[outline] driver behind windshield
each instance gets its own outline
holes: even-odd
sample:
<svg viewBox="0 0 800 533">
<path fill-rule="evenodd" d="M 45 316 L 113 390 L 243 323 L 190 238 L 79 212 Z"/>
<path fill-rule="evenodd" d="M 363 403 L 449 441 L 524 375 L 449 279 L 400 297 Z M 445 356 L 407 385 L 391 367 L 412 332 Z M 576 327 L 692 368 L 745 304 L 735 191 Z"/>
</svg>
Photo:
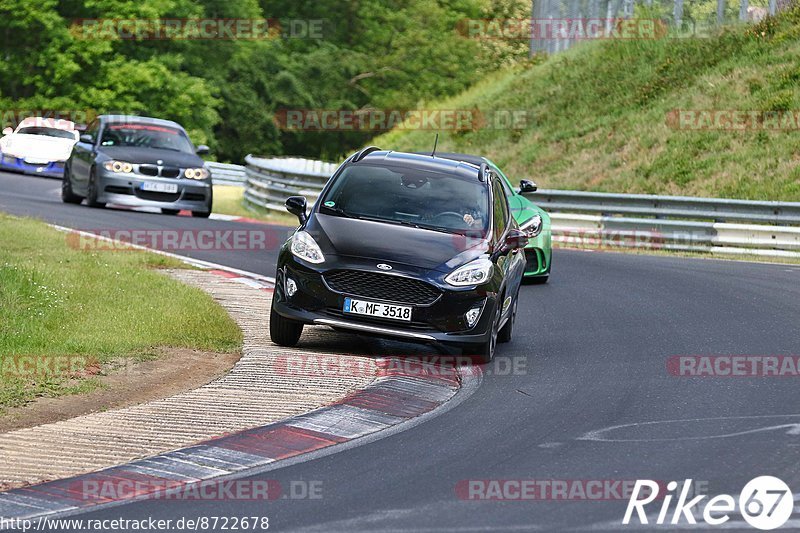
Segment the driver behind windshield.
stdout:
<svg viewBox="0 0 800 533">
<path fill-rule="evenodd" d="M 321 210 L 345 216 L 353 216 L 388 222 L 403 223 L 445 232 L 459 232 L 481 230 L 485 231 L 487 226 L 488 194 L 485 184 L 453 175 L 412 170 L 406 168 L 394 170 L 388 166 L 359 165 L 347 168 L 323 200 Z"/>
<path fill-rule="evenodd" d="M 111 124 L 102 133 L 101 146 L 130 147 L 138 147 L 169 150 L 189 153 L 193 153 L 192 144 L 182 131 L 158 125 L 130 123 Z"/>
</svg>

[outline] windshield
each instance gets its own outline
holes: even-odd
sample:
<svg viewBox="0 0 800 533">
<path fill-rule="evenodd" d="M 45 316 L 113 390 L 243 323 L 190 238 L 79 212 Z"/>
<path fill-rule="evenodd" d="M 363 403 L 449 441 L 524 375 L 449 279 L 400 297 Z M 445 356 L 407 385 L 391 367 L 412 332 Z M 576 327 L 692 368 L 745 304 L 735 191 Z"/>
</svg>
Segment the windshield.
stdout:
<svg viewBox="0 0 800 533">
<path fill-rule="evenodd" d="M 76 138 L 73 132 L 56 128 L 38 127 L 21 127 L 16 132 L 17 134 L 36 135 L 64 138 L 75 140 Z"/>
<path fill-rule="evenodd" d="M 104 130 L 101 141 L 101 146 L 118 147 L 140 147 L 171 150 L 180 152 L 193 153 L 193 146 L 183 131 L 177 129 L 159 125 L 143 124 L 110 124 Z"/>
<path fill-rule="evenodd" d="M 361 165 L 347 167 L 336 180 L 322 201 L 320 209 L 322 213 L 361 218 L 390 223 L 411 225 L 427 229 L 455 233 L 478 232 L 483 236 L 487 233 L 489 221 L 489 194 L 487 186 L 477 180 L 477 172 L 474 180 L 452 175 L 394 166 Z"/>
</svg>

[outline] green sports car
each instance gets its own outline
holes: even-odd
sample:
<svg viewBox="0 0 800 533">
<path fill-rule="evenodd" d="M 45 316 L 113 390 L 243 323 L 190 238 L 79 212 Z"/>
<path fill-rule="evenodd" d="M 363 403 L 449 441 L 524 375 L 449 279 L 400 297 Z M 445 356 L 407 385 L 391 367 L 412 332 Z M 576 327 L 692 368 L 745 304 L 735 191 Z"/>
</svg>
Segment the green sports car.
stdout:
<svg viewBox="0 0 800 533">
<path fill-rule="evenodd" d="M 532 283 L 547 283 L 551 271 L 552 251 L 551 222 L 548 214 L 525 197 L 522 193 L 528 193 L 536 191 L 536 186 L 533 182 L 526 180 L 521 180 L 519 189 L 513 187 L 509 178 L 488 158 L 472 155 L 453 153 L 436 153 L 436 157 L 440 157 L 468 163 L 479 166 L 484 162 L 503 179 L 512 214 L 522 230 L 527 232 L 530 244 L 525 248 L 526 258 L 526 267 L 524 275 L 524 279 Z"/>
</svg>

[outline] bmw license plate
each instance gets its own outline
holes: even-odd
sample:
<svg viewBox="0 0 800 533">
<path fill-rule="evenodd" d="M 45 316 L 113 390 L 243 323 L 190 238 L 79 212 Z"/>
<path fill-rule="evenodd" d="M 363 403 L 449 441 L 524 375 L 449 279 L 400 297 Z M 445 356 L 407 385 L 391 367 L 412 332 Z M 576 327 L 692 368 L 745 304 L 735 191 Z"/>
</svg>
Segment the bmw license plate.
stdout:
<svg viewBox="0 0 800 533">
<path fill-rule="evenodd" d="M 167 193 L 178 193 L 178 186 L 175 184 L 165 183 L 149 182 L 145 182 L 141 184 L 141 190 L 146 191 L 152 192 Z"/>
<path fill-rule="evenodd" d="M 345 314 L 353 314 L 411 322 L 412 307 L 378 303 L 349 298 L 345 298 L 343 310 Z"/>
</svg>

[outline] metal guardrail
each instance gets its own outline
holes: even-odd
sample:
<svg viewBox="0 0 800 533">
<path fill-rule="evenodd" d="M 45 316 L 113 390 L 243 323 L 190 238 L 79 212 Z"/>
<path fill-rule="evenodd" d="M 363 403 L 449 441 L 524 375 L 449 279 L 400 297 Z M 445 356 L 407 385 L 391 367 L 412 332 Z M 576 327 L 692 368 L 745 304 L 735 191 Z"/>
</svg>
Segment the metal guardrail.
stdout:
<svg viewBox="0 0 800 533">
<path fill-rule="evenodd" d="M 551 214 L 553 239 L 557 245 L 582 248 L 641 248 L 731 254 L 748 254 L 789 257 L 800 257 L 800 203 L 757 201 L 670 196 L 641 195 L 552 190 L 541 190 L 525 196 Z M 262 158 L 246 156 L 245 202 L 267 210 L 285 211 L 284 202 L 289 196 L 304 195 L 313 203 L 338 165 L 298 158 Z"/>
<path fill-rule="evenodd" d="M 601 249 L 638 248 L 642 249 L 749 255 L 800 258 L 800 227 L 747 224 L 737 224 L 644 218 L 628 218 L 566 213 L 550 213 L 554 245 L 568 248 Z"/>
<path fill-rule="evenodd" d="M 527 195 L 536 204 L 549 211 L 557 211 L 593 213 L 608 215 L 634 215 L 640 217 L 701 219 L 719 222 L 753 222 L 773 224 L 800 225 L 800 202 L 747 201 L 742 200 L 673 196 L 642 195 L 555 190 L 541 190 Z"/>
<path fill-rule="evenodd" d="M 302 195 L 307 197 L 310 203 L 314 203 L 325 184 L 339 165 L 300 158 L 260 158 L 249 155 L 245 159 L 246 165 L 245 170 L 247 177 L 244 196 L 247 203 L 266 209 L 273 210 L 285 211 L 284 203 L 287 198 L 294 195 Z"/>
<path fill-rule="evenodd" d="M 211 162 L 206 162 L 205 166 L 211 173 L 212 180 L 213 184 L 222 185 L 229 185 L 244 186 L 246 181 L 246 176 L 244 167 L 240 165 Z"/>
</svg>

